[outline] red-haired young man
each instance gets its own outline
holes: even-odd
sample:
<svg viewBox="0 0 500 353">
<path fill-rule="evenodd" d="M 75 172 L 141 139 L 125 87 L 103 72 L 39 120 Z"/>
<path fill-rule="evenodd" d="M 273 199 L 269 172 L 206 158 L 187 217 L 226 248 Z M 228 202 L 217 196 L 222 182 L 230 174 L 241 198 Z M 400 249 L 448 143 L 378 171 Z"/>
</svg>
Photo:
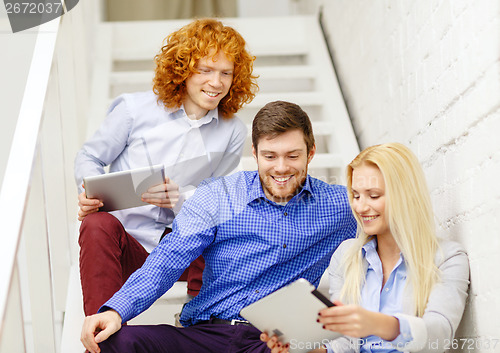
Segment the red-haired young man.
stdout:
<svg viewBox="0 0 500 353">
<path fill-rule="evenodd" d="M 133 272 L 142 265 L 147 257 L 163 236 L 170 232 L 172 223 L 184 200 L 188 198 L 203 179 L 225 175 L 233 171 L 239 162 L 247 132 L 244 123 L 233 115 L 254 97 L 257 87 L 252 73 L 254 58 L 246 50 L 244 40 L 237 31 L 213 19 L 201 19 L 194 21 L 168 36 L 165 44 L 155 59 L 156 67 L 152 91 L 120 95 L 111 104 L 107 117 L 96 133 L 82 146 L 75 159 L 75 178 L 80 189 L 78 217 L 82 222 L 80 230 L 80 269 L 85 315 L 95 314 L 101 305 L 113 295 Z M 164 164 L 166 173 L 166 181 L 148 190 L 141 198 L 150 205 L 108 213 L 97 211 L 104 205 L 100 199 L 87 199 L 81 183 L 84 177 L 103 173 L 106 166 L 113 172 L 148 166 L 151 164 Z M 180 278 L 188 280 L 188 294 L 195 297 L 201 286 L 204 263 L 201 255 Z"/>
</svg>

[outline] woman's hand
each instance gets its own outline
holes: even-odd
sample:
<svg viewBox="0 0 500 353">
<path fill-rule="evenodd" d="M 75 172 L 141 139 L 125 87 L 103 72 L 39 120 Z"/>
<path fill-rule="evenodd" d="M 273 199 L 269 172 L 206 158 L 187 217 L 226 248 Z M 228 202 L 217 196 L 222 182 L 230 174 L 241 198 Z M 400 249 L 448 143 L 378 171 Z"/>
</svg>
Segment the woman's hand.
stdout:
<svg viewBox="0 0 500 353">
<path fill-rule="evenodd" d="M 333 331 L 352 337 L 365 337 L 371 335 L 375 335 L 385 340 L 390 341 L 394 340 L 400 333 L 399 326 L 399 320 L 392 316 L 367 310 L 358 305 L 345 305 L 339 301 L 334 301 L 335 306 L 323 309 L 319 314 L 318 322 L 322 323 L 324 328 Z"/>
<path fill-rule="evenodd" d="M 288 343 L 284 344 L 280 342 L 276 335 L 269 337 L 267 333 L 263 332 L 260 336 L 260 340 L 267 343 L 267 347 L 271 349 L 271 353 L 288 353 L 289 351 L 289 345 Z"/>
</svg>

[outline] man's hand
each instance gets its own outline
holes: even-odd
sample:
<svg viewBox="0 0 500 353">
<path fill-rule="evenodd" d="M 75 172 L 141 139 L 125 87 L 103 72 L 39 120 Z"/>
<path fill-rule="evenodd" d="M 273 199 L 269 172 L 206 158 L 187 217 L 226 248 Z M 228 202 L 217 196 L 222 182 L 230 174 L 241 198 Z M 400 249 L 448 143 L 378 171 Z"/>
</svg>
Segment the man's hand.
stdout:
<svg viewBox="0 0 500 353">
<path fill-rule="evenodd" d="M 122 320 L 119 314 L 114 310 L 110 310 L 86 317 L 83 326 L 81 336 L 81 341 L 87 350 L 91 353 L 100 353 L 100 349 L 98 343 L 102 342 L 121 328 L 121 322 Z"/>
<path fill-rule="evenodd" d="M 365 337 L 371 335 L 375 335 L 380 337 L 385 340 L 392 341 L 400 334 L 399 320 L 392 316 L 367 310 L 358 305 L 344 305 L 339 301 L 334 301 L 335 306 L 324 309 L 319 313 L 319 322 L 323 324 L 325 329 L 341 333 L 341 334 L 353 337 Z"/>
<path fill-rule="evenodd" d="M 271 349 L 271 353 L 288 353 L 289 351 L 289 345 L 288 343 L 284 344 L 280 342 L 276 335 L 269 337 L 267 333 L 263 332 L 260 336 L 260 340 L 267 343 L 267 347 Z"/>
<path fill-rule="evenodd" d="M 260 336 L 260 340 L 267 343 L 267 347 L 271 349 L 271 353 L 288 353 L 290 347 L 289 343 L 285 344 L 282 344 L 279 340 L 276 335 L 269 337 L 267 333 L 263 332 Z M 309 351 L 309 353 L 325 353 L 328 351 L 324 348 L 320 348 Z"/>
<path fill-rule="evenodd" d="M 146 202 L 159 207 L 166 208 L 174 208 L 179 199 L 179 186 L 172 180 L 167 177 L 165 179 L 165 183 L 154 186 L 150 188 L 146 192 L 142 194 L 142 201 Z"/>
<path fill-rule="evenodd" d="M 87 199 L 86 195 L 84 190 L 78 197 L 78 203 L 79 207 L 78 216 L 78 220 L 81 221 L 88 215 L 92 213 L 98 212 L 99 208 L 103 206 L 103 204 L 101 200 L 97 199 Z"/>
</svg>

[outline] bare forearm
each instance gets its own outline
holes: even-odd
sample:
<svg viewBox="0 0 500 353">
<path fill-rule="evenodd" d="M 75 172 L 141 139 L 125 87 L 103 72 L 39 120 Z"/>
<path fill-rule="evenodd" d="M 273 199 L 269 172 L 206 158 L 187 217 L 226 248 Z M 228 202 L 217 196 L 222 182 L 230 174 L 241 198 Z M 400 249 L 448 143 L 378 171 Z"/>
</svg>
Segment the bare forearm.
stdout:
<svg viewBox="0 0 500 353">
<path fill-rule="evenodd" d="M 399 320 L 392 316 L 377 312 L 367 310 L 358 305 L 344 305 L 339 301 L 335 301 L 336 306 L 329 308 L 323 309 L 320 313 L 318 321 L 323 324 L 325 329 L 331 330 L 352 337 L 365 337 L 370 335 L 374 335 L 380 337 L 385 340 L 392 341 L 400 334 Z"/>
</svg>

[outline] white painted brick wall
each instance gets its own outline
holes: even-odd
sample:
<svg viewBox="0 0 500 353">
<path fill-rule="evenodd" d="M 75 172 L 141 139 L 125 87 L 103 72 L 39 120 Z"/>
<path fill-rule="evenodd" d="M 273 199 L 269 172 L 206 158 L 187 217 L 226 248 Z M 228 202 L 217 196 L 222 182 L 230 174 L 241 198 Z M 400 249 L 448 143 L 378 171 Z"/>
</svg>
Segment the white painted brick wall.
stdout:
<svg viewBox="0 0 500 353">
<path fill-rule="evenodd" d="M 410 146 L 418 156 L 426 172 L 435 210 L 439 235 L 455 239 L 465 245 L 469 254 L 471 269 L 471 286 L 467 309 L 457 334 L 458 338 L 470 338 L 479 344 L 490 339 L 499 339 L 495 347 L 474 349 L 479 352 L 500 352 L 500 136 L 500 15 L 500 1 L 494 0 L 323 0 L 325 19 L 340 81 L 361 147 L 383 142 L 398 141 Z"/>
</svg>

